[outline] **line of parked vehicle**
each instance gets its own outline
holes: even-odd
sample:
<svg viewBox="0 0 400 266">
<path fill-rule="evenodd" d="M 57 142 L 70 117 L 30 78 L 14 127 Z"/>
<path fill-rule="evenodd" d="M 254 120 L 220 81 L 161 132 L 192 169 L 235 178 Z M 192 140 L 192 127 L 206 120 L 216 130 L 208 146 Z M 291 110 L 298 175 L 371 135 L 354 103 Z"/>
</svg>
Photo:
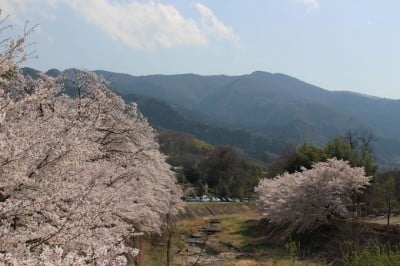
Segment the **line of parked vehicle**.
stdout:
<svg viewBox="0 0 400 266">
<path fill-rule="evenodd" d="M 219 197 L 203 195 L 202 196 L 188 197 L 185 198 L 185 201 L 188 202 L 249 202 L 249 198 L 245 198 L 242 200 L 238 199 L 240 198 L 223 197 Z"/>
</svg>

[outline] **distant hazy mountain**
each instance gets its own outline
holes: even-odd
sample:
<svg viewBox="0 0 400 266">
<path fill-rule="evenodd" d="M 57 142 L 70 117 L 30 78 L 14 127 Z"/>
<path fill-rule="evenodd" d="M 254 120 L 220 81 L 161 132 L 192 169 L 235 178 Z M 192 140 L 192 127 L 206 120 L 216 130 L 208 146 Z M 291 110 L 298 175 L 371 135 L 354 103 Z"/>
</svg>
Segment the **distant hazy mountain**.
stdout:
<svg viewBox="0 0 400 266">
<path fill-rule="evenodd" d="M 128 100 L 136 101 L 144 114 L 155 127 L 165 128 L 188 133 L 213 144 L 224 144 L 238 147 L 254 157 L 265 159 L 265 154 L 275 155 L 283 150 L 286 143 L 295 145 L 306 141 L 319 145 L 340 134 L 344 134 L 349 129 L 366 129 L 374 133 L 378 138 L 374 148 L 380 165 L 387 167 L 397 167 L 400 162 L 400 124 L 396 121 L 400 114 L 400 101 L 369 96 L 350 92 L 328 91 L 283 74 L 274 74 L 258 71 L 248 75 L 234 76 L 217 75 L 213 76 L 202 76 L 193 74 L 134 76 L 104 71 L 95 71 L 109 81 L 115 91 Z M 53 69 L 48 74 L 53 75 L 60 73 Z"/>
<path fill-rule="evenodd" d="M 369 96 L 355 93 L 339 91 L 328 91 L 283 74 L 273 74 L 259 71 L 248 75 L 234 76 L 202 76 L 193 74 L 134 76 L 104 71 L 95 71 L 110 81 L 115 90 L 122 95 L 131 94 L 150 96 L 164 101 L 174 106 L 176 110 L 186 110 L 185 114 L 191 118 L 193 114 L 202 114 L 202 121 L 212 123 L 219 126 L 241 128 L 253 132 L 257 132 L 276 140 L 295 144 L 307 141 L 317 144 L 322 144 L 328 140 L 350 129 L 366 129 L 371 131 L 379 137 L 375 147 L 378 159 L 382 165 L 395 166 L 400 162 L 400 126 L 396 121 L 400 114 L 400 101 Z"/>
</svg>

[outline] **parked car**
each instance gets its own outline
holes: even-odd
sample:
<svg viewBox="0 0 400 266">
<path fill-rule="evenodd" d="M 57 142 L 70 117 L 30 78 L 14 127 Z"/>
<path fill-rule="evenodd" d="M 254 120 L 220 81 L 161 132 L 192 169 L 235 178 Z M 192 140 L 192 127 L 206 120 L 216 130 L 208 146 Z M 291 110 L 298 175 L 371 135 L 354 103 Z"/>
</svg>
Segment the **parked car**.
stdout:
<svg viewBox="0 0 400 266">
<path fill-rule="evenodd" d="M 215 202 L 219 202 L 222 200 L 217 197 L 213 196 L 210 198 L 210 201 Z"/>
<path fill-rule="evenodd" d="M 194 198 L 190 197 L 186 197 L 185 200 L 187 202 L 193 202 L 196 200 Z"/>
<path fill-rule="evenodd" d="M 200 201 L 202 202 L 206 202 L 210 201 L 210 199 L 207 195 L 203 195 L 200 197 Z"/>
</svg>

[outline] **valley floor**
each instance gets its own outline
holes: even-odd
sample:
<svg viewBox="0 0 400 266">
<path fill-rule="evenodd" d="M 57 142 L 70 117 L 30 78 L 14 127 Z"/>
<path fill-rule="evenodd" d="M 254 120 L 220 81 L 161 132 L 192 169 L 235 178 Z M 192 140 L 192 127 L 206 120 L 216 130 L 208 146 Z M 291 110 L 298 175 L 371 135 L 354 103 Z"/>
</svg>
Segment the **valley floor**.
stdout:
<svg viewBox="0 0 400 266">
<path fill-rule="evenodd" d="M 176 265 L 187 266 L 191 265 L 226 266 L 240 266 L 285 265 L 324 265 L 321 263 L 303 260 L 298 260 L 297 255 L 296 244 L 285 248 L 268 241 L 267 236 L 261 233 L 259 223 L 261 217 L 254 209 L 247 206 L 241 206 L 242 211 L 234 214 L 222 214 L 203 216 L 188 218 L 184 218 L 178 222 L 172 231 L 170 254 L 170 265 Z M 164 237 L 163 241 L 156 237 L 146 241 L 141 261 L 141 265 L 167 265 L 167 255 L 168 237 Z M 197 206 L 191 206 L 191 210 L 196 209 L 205 207 L 197 204 Z M 232 206 L 219 205 L 226 210 L 232 209 Z"/>
</svg>

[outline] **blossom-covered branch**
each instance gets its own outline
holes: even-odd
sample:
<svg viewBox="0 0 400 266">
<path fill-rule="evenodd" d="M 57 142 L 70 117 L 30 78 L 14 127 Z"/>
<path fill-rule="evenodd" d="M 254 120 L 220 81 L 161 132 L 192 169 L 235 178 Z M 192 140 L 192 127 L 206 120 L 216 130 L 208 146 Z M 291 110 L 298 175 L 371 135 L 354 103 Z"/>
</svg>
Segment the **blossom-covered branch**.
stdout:
<svg viewBox="0 0 400 266">
<path fill-rule="evenodd" d="M 339 160 L 333 158 L 323 162 L 314 163 L 309 170 L 303 168 L 301 172 L 296 172 L 292 174 L 286 173 L 279 175 L 273 179 L 262 179 L 256 188 L 259 195 L 265 217 L 271 222 L 276 224 L 291 222 L 298 222 L 302 224 L 302 229 L 307 229 L 316 222 L 326 222 L 329 217 L 336 216 L 346 216 L 348 213 L 347 207 L 352 204 L 352 197 L 354 194 L 361 193 L 364 188 L 369 185 L 371 177 L 366 176 L 363 167 L 351 167 L 347 161 Z"/>
<path fill-rule="evenodd" d="M 176 183 L 175 177 L 155 141 L 155 133 L 140 113 L 135 104 L 127 104 L 118 96 L 109 90 L 107 82 L 92 73 L 83 71 L 70 78 L 78 85 L 79 93 L 74 96 L 65 92 L 63 78 L 54 79 L 42 74 L 35 79 L 22 75 L 16 67 L 11 76 L 5 73 L 18 65 L 12 54 L 22 52 L 24 39 L 20 41 L 11 41 L 8 52 L 0 55 L 0 101 L 0 263 L 9 260 L 24 262 L 31 260 L 37 262 L 44 257 L 58 258 L 60 266 L 81 256 L 80 261 L 100 260 L 98 255 L 114 261 L 120 257 L 134 257 L 138 251 L 134 248 L 126 246 L 126 239 L 138 232 L 159 233 L 165 225 L 165 216 L 179 214 L 181 190 Z M 15 49 L 16 42 L 22 49 Z"/>
</svg>

